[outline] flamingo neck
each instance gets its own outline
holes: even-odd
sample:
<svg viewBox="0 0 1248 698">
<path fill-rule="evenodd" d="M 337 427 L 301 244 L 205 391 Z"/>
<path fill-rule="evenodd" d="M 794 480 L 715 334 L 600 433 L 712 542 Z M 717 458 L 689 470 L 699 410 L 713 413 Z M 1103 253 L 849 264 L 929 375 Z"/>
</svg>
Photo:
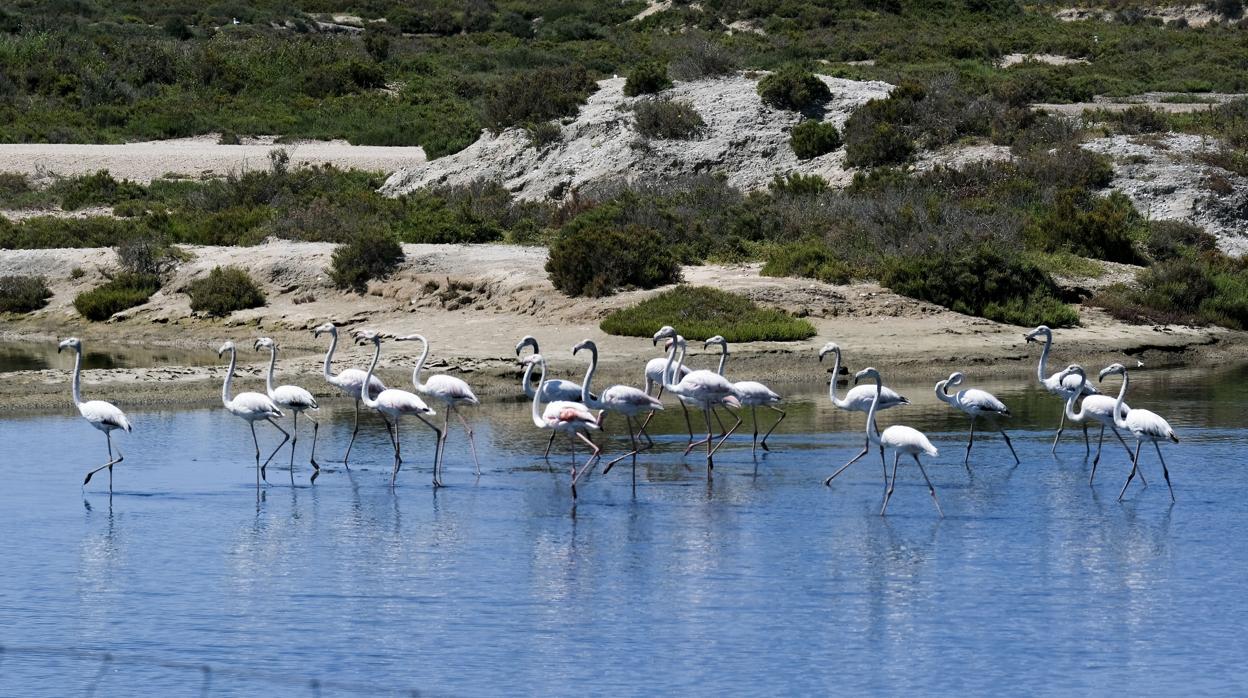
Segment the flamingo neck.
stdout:
<svg viewBox="0 0 1248 698">
<path fill-rule="evenodd" d="M 270 345 L 271 355 L 270 362 L 266 378 L 266 391 L 270 398 L 272 398 L 274 391 L 273 380 L 277 353 L 276 344 Z"/>
<path fill-rule="evenodd" d="M 236 350 L 231 346 L 230 353 L 230 361 L 228 366 L 227 373 L 223 383 L 222 394 L 222 398 L 223 404 L 228 408 L 232 401 L 231 392 L 232 379 L 236 365 Z"/>
<path fill-rule="evenodd" d="M 375 409 L 378 405 L 378 400 L 371 397 L 371 393 L 369 386 L 373 377 L 374 371 L 379 359 L 381 348 L 380 341 L 376 341 L 374 356 L 366 373 L 366 376 L 362 384 L 361 397 L 361 401 L 367 406 Z"/>
<path fill-rule="evenodd" d="M 76 348 L 74 369 L 71 382 L 71 390 L 73 403 L 76 407 L 81 404 L 80 382 L 80 378 L 82 359 L 82 350 L 80 346 Z"/>
<path fill-rule="evenodd" d="M 1126 428 L 1126 421 L 1123 412 L 1123 406 L 1124 398 L 1129 386 L 1129 379 L 1127 371 L 1124 369 L 1122 373 L 1123 380 L 1115 404 L 1113 415 L 1115 425 L 1121 428 Z"/>
<path fill-rule="evenodd" d="M 534 363 L 529 363 L 525 369 L 522 378 L 522 385 L 525 395 L 530 398 L 535 397 L 535 391 L 531 383 L 531 378 L 534 367 Z"/>
<path fill-rule="evenodd" d="M 422 335 L 414 335 L 423 344 L 423 350 L 413 371 L 412 380 L 414 387 L 418 390 L 423 390 L 424 386 L 420 379 L 420 375 L 427 359 L 429 352 L 429 344 L 427 339 Z"/>
<path fill-rule="evenodd" d="M 330 332 L 331 340 L 329 347 L 324 359 L 323 372 L 324 378 L 328 381 L 333 382 L 335 377 L 332 372 L 331 365 L 338 341 L 338 334 L 335 328 Z"/>
<path fill-rule="evenodd" d="M 875 420 L 878 407 L 882 394 L 882 380 L 878 375 L 875 376 L 876 390 L 868 413 L 866 425 L 866 433 L 869 441 L 876 444 L 880 444 L 880 439 Z"/>
<path fill-rule="evenodd" d="M 729 353 L 727 343 L 724 342 L 720 344 L 722 350 L 718 365 L 717 372 L 720 376 L 724 375 L 726 361 Z"/>
<path fill-rule="evenodd" d="M 674 338 L 667 350 L 667 360 L 662 374 L 660 383 L 663 388 L 670 391 L 674 387 L 672 382 L 673 380 L 674 360 L 677 348 L 677 344 Z"/>
<path fill-rule="evenodd" d="M 1045 380 L 1047 371 L 1047 361 L 1052 345 L 1052 335 L 1050 333 L 1045 335 L 1045 341 L 1037 367 L 1037 378 L 1042 384 Z"/>
<path fill-rule="evenodd" d="M 543 358 L 539 360 L 541 370 L 538 387 L 532 394 L 531 413 L 534 424 L 540 428 L 547 427 L 540 414 L 539 405 L 547 380 L 545 359 Z M 528 376 L 531 372 L 533 364 L 529 363 L 529 368 L 526 372 L 526 386 Z"/>
<path fill-rule="evenodd" d="M 841 364 L 841 353 L 839 347 L 833 351 L 834 357 L 834 362 L 831 379 L 829 385 L 829 397 L 831 402 L 837 407 L 843 409 L 847 407 L 847 403 L 844 400 L 837 397 L 837 382 L 839 375 L 839 371 Z"/>
<path fill-rule="evenodd" d="M 954 398 L 948 392 L 948 379 L 940 381 L 935 385 L 935 394 L 938 399 L 946 403 L 953 405 L 955 402 Z"/>
<path fill-rule="evenodd" d="M 1079 373 L 1080 379 L 1078 387 L 1068 397 L 1065 404 L 1065 417 L 1077 423 L 1084 421 L 1086 414 L 1086 404 L 1081 404 L 1078 412 L 1075 412 L 1074 407 L 1076 401 L 1081 394 L 1082 396 L 1087 380 L 1086 373 Z"/>
<path fill-rule="evenodd" d="M 591 389 L 591 382 L 596 371 L 598 363 L 598 351 L 596 345 L 592 342 L 585 346 L 591 352 L 591 359 L 582 384 L 581 397 L 582 403 L 588 406 L 592 406 Z"/>
</svg>

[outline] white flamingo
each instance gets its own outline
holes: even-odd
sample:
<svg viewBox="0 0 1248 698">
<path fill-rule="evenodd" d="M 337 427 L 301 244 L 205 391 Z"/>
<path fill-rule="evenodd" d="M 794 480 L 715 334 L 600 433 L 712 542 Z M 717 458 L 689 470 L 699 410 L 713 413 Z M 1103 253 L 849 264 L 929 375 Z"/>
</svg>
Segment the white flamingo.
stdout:
<svg viewBox="0 0 1248 698">
<path fill-rule="evenodd" d="M 577 402 L 581 397 L 581 386 L 571 381 L 561 379 L 551 378 L 545 384 L 544 389 L 539 382 L 539 389 L 543 390 L 540 397 L 544 402 L 561 401 Z M 522 376 L 522 387 L 526 396 L 531 399 L 537 395 L 531 381 L 531 376 L 538 363 L 530 361 L 524 361 L 526 367 Z M 516 344 L 515 351 L 518 358 L 525 347 L 530 347 L 534 355 L 539 354 L 540 350 L 536 339 L 530 335 L 526 335 Z M 552 432 L 545 451 L 543 457 L 548 459 L 556 434 Z"/>
<path fill-rule="evenodd" d="M 1080 382 L 1077 376 L 1072 374 L 1062 378 L 1063 371 L 1046 376 L 1047 361 L 1053 342 L 1053 332 L 1048 326 L 1040 325 L 1023 337 L 1027 343 L 1039 341 L 1036 337 L 1043 337 L 1044 345 L 1037 366 L 1037 379 L 1049 393 L 1059 397 L 1065 403 L 1072 392 L 1079 389 Z M 1050 451 L 1055 453 L 1057 444 L 1063 432 L 1066 418 L 1065 407 L 1063 403 L 1062 416 Z M 1083 381 L 1082 395 L 1092 395 L 1100 393 L 1093 385 Z M 1090 454 L 1090 443 L 1085 422 L 1082 428 L 1085 440 L 1085 453 Z"/>
<path fill-rule="evenodd" d="M 952 395 L 948 393 L 949 386 L 957 386 L 963 383 L 965 376 L 960 372 L 954 372 L 946 379 L 938 382 L 935 386 L 935 392 L 938 399 L 967 414 L 970 418 L 970 433 L 963 464 L 969 468 L 969 457 L 974 441 L 976 419 L 983 417 L 994 419 L 993 423 L 1001 434 L 1015 459 L 1017 465 L 1020 461 L 1005 430 L 994 422 L 996 418 L 1012 416 L 1004 404 L 992 394 L 980 389 L 963 389 Z"/>
<path fill-rule="evenodd" d="M 1116 399 L 1103 395 L 1088 395 L 1083 398 L 1079 412 L 1074 412 L 1074 404 L 1080 395 L 1080 391 L 1072 391 L 1067 400 L 1065 408 L 1066 418 L 1073 423 L 1082 424 L 1092 419 L 1101 424 L 1100 436 L 1098 440 L 1098 448 L 1093 460 L 1089 484 L 1093 484 L 1095 474 L 1102 451 L 1105 430 L 1107 426 L 1118 439 L 1126 451 L 1128 460 L 1132 460 L 1133 453 L 1117 429 L 1113 415 L 1116 404 Z M 1085 370 L 1077 364 L 1072 364 L 1063 372 L 1078 376 L 1081 383 L 1085 383 L 1087 379 Z M 1148 486 L 1142 472 L 1140 473 L 1141 483 Z M 1124 414 L 1131 409 L 1124 403 L 1122 409 Z"/>
<path fill-rule="evenodd" d="M 65 349 L 75 350 L 75 362 L 71 382 L 71 393 L 73 402 L 84 419 L 93 427 L 105 433 L 109 458 L 105 464 L 88 472 L 83 482 L 83 486 L 89 483 L 93 475 L 103 469 L 109 469 L 109 490 L 111 495 L 113 489 L 112 482 L 113 466 L 123 461 L 124 456 L 118 447 L 115 460 L 111 443 L 111 432 L 117 429 L 121 429 L 129 433 L 132 429 L 131 423 L 123 412 L 113 404 L 100 400 L 82 401 L 80 390 L 80 378 L 82 359 L 82 344 L 78 338 L 72 337 L 58 343 L 58 354 Z"/>
<path fill-rule="evenodd" d="M 444 374 L 433 374 L 425 382 L 421 382 L 420 375 L 429 353 L 429 342 L 423 335 L 414 334 L 395 339 L 398 341 L 420 341 L 423 346 L 422 352 L 413 371 L 412 378 L 413 385 L 418 393 L 441 401 L 445 407 L 443 428 L 435 461 L 435 478 L 440 484 L 441 478 L 441 464 L 444 457 L 445 442 L 449 435 L 449 420 L 452 413 L 458 418 L 467 434 L 474 463 L 474 474 L 479 477 L 481 473 L 476 450 L 473 430 L 459 410 L 463 406 L 475 406 L 480 404 L 478 399 L 467 382 L 459 378 Z"/>
<path fill-rule="evenodd" d="M 902 453 L 910 455 L 918 466 L 926 482 L 933 501 L 941 517 L 944 517 L 934 488 L 919 458 L 920 453 L 933 457 L 938 456 L 938 451 L 923 433 L 908 426 L 896 425 L 890 426 L 881 433 L 877 429 L 875 417 L 883 390 L 880 374 L 877 369 L 869 367 L 857 373 L 854 380 L 855 384 L 864 378 L 872 378 L 875 382 L 875 396 L 868 412 L 866 433 L 869 441 L 876 444 L 882 449 L 892 449 L 895 455 L 891 481 L 886 492 L 881 514 L 885 513 L 895 487 L 899 460 Z"/>
<path fill-rule="evenodd" d="M 293 482 L 293 464 L 297 441 L 299 415 L 309 410 L 319 409 L 319 405 L 309 391 L 294 385 L 285 385 L 274 387 L 273 382 L 277 352 L 277 345 L 271 338 L 263 337 L 256 340 L 255 347 L 257 351 L 267 347 L 270 351 L 271 356 L 266 379 L 266 395 L 281 408 L 288 410 L 292 413 L 293 421 L 292 427 L 290 469 Z M 316 440 L 320 424 L 310 416 L 306 418 L 313 423 L 314 431 L 310 462 L 314 469 L 310 482 L 314 483 L 320 473 L 319 465 L 315 459 Z"/>
<path fill-rule="evenodd" d="M 869 385 L 855 386 L 847 391 L 845 398 L 837 398 L 837 383 L 842 360 L 841 349 L 835 342 L 828 342 L 820 349 L 818 361 L 822 362 L 824 356 L 830 353 L 835 356 L 829 386 L 829 399 L 835 407 L 848 412 L 868 413 L 875 401 L 877 391 Z M 911 403 L 908 399 L 885 386 L 880 389 L 878 409 L 883 410 Z M 830 486 L 831 481 L 851 465 L 869 453 L 871 442 L 869 438 L 864 441 L 863 450 L 823 481 L 826 486 Z M 880 452 L 886 491 L 888 486 L 888 473 L 882 447 Z"/>
<path fill-rule="evenodd" d="M 538 428 L 550 430 L 554 433 L 566 433 L 572 444 L 571 488 L 573 499 L 577 498 L 577 482 L 590 468 L 593 462 L 600 457 L 601 449 L 586 434 L 600 428 L 599 418 L 593 414 L 587 406 L 579 402 L 563 400 L 552 401 L 539 411 L 540 403 L 546 393 L 544 389 L 547 381 L 547 369 L 544 357 L 535 353 L 523 360 L 530 365 L 539 365 L 540 373 L 538 389 L 533 393 L 531 411 L 533 422 Z M 591 447 L 591 455 L 582 468 L 578 471 L 575 458 L 575 438 L 579 438 Z"/>
<path fill-rule="evenodd" d="M 753 425 L 753 437 L 752 454 L 756 455 L 757 448 L 760 444 L 758 436 L 757 406 L 764 406 L 778 413 L 779 417 L 766 432 L 761 441 L 761 445 L 766 451 L 770 450 L 766 443 L 767 439 L 785 418 L 787 413 L 775 405 L 782 400 L 781 396 L 762 383 L 754 381 L 737 381 L 732 384 L 737 390 L 741 406 L 750 408 Z M 717 373 L 723 377 L 726 361 L 729 354 L 728 343 L 723 336 L 717 335 L 704 341 L 704 349 L 716 343 L 721 347 L 721 354 Z"/>
<path fill-rule="evenodd" d="M 344 466 L 349 470 L 349 457 L 359 430 L 359 417 L 362 388 L 365 382 L 366 372 L 355 368 L 346 369 L 335 375 L 332 371 L 331 364 L 338 342 L 338 328 L 331 322 L 319 326 L 313 330 L 315 337 L 327 332 L 331 337 L 331 342 L 324 360 L 323 374 L 326 381 L 337 388 L 345 395 L 352 398 L 355 404 L 354 424 L 350 441 L 343 459 Z M 376 397 L 387 388 L 379 378 L 373 377 L 368 384 L 370 397 Z"/>
<path fill-rule="evenodd" d="M 711 408 L 721 404 L 737 408 L 741 406 L 735 386 L 725 378 L 717 373 L 707 370 L 694 370 L 683 376 L 677 384 L 672 382 L 679 373 L 687 346 L 683 338 L 676 334 L 672 327 L 664 326 L 652 338 L 656 345 L 660 340 L 669 338 L 676 340 L 669 346 L 668 359 L 663 388 L 681 398 L 691 399 L 703 412 L 707 429 L 706 445 L 707 449 L 706 463 L 708 480 L 711 476 L 713 468 L 713 455 L 742 422 L 739 417 L 733 427 L 727 431 L 717 444 L 713 444 L 713 430 L 711 424 Z M 677 351 L 681 352 L 681 363 L 674 362 Z"/>
<path fill-rule="evenodd" d="M 633 419 L 641 413 L 662 410 L 663 406 L 660 400 L 635 387 L 623 385 L 614 385 L 601 392 L 599 397 L 595 398 L 591 392 L 592 380 L 598 367 L 598 348 L 593 341 L 586 339 L 573 347 L 573 356 L 583 349 L 590 351 L 591 360 L 582 384 L 581 403 L 593 410 L 618 413 L 624 416 L 627 424 L 632 450 L 608 462 L 602 471 L 604 475 L 620 460 L 633 456 L 633 481 L 635 485 L 636 463 L 636 456 L 640 451 L 653 447 L 654 443 L 645 430 L 644 424 L 635 434 Z M 637 442 L 638 438 L 644 438 L 647 443 L 644 448 L 640 448 Z"/>
<path fill-rule="evenodd" d="M 441 431 L 424 417 L 436 415 L 435 411 L 430 408 L 415 394 L 399 389 L 386 389 L 372 399 L 366 392 L 361 392 L 361 400 L 366 406 L 378 411 L 386 422 L 388 434 L 391 438 L 394 451 L 394 461 L 390 487 L 394 487 L 402 461 L 399 425 L 401 417 L 407 415 L 414 416 L 432 430 L 436 434 L 435 445 L 433 483 L 435 488 L 441 486 L 437 469 L 438 445 L 441 441 L 442 435 Z M 363 384 L 371 384 L 372 376 L 380 357 L 382 334 L 369 330 L 356 330 L 357 343 L 363 344 L 371 342 L 375 348 L 374 356 L 366 373 L 366 378 Z M 393 433 L 391 433 L 391 420 L 393 420 Z"/>
<path fill-rule="evenodd" d="M 1137 440 L 1137 447 L 1134 455 L 1132 469 L 1118 497 L 1120 502 L 1131 481 L 1138 471 L 1139 456 L 1143 441 L 1152 441 L 1162 466 L 1163 472 L 1172 501 L 1174 501 L 1174 494 L 1167 468 L 1158 442 L 1165 439 L 1178 444 L 1179 439 L 1165 419 L 1147 409 L 1125 409 L 1123 401 L 1129 385 L 1129 378 L 1127 370 L 1122 364 L 1115 363 L 1100 372 L 1098 379 L 1103 381 L 1106 376 L 1117 373 L 1122 375 L 1123 379 L 1113 413 L 1116 427 L 1130 430 Z"/>
<path fill-rule="evenodd" d="M 645 391 L 648 395 L 656 385 L 658 389 L 655 397 L 661 399 L 663 395 L 665 379 L 664 374 L 667 364 L 667 352 L 674 339 L 666 339 L 663 346 L 663 356 L 651 359 L 647 363 L 644 370 L 645 380 Z M 689 445 L 693 443 L 694 437 L 686 400 L 682 399 L 679 402 L 687 428 Z M 681 364 L 679 371 L 681 379 L 692 370 Z M 655 414 L 651 412 L 642 423 L 641 428 L 645 429 Z M 713 412 L 715 419 L 719 421 L 719 413 Z M 721 420 L 720 423 L 721 431 L 725 431 Z"/>
<path fill-rule="evenodd" d="M 229 365 L 222 389 L 222 401 L 226 410 L 247 422 L 250 427 L 255 447 L 255 453 L 257 477 L 256 484 L 258 489 L 262 478 L 267 482 L 265 471 L 267 465 L 291 437 L 274 419 L 284 416 L 277 404 L 267 396 L 256 392 L 243 392 L 231 397 L 231 385 L 237 361 L 236 348 L 232 341 L 227 341 L 218 350 L 219 357 L 228 351 L 230 355 Z M 254 424 L 259 421 L 268 422 L 283 435 L 283 440 L 263 463 L 260 462 L 260 450 Z"/>
</svg>

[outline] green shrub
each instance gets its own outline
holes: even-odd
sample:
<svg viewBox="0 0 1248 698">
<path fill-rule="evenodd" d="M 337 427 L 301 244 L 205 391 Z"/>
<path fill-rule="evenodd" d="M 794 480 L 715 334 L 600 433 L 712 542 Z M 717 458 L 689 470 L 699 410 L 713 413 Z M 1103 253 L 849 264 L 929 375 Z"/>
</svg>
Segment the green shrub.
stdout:
<svg viewBox="0 0 1248 698">
<path fill-rule="evenodd" d="M 530 145 L 539 150 L 542 150 L 549 146 L 561 141 L 562 135 L 562 131 L 559 123 L 552 121 L 541 121 L 543 122 L 532 123 L 525 127 L 528 134 Z"/>
<path fill-rule="evenodd" d="M 0 276 L 0 312 L 23 313 L 34 311 L 44 307 L 52 296 L 52 292 L 48 287 L 44 278 L 40 276 Z"/>
<path fill-rule="evenodd" d="M 813 337 L 817 330 L 808 321 L 794 317 L 780 310 L 760 308 L 746 297 L 712 288 L 681 285 L 652 297 L 631 307 L 612 312 L 599 325 L 608 334 L 628 336 L 650 337 L 664 325 L 671 325 L 690 341 L 701 341 L 718 334 L 730 342 L 767 341 L 795 341 Z"/>
<path fill-rule="evenodd" d="M 512 77 L 501 82 L 494 87 L 484 104 L 484 115 L 487 125 L 496 130 L 517 125 L 540 122 L 575 115 L 579 107 L 597 86 L 582 65 L 556 68 L 545 68 L 529 72 L 517 73 Z"/>
<path fill-rule="evenodd" d="M 118 312 L 144 303 L 162 286 L 158 276 L 127 273 L 121 273 L 94 289 L 78 294 L 74 300 L 75 309 L 85 318 L 92 321 L 105 321 Z"/>
<path fill-rule="evenodd" d="M 762 78 L 757 85 L 758 94 L 764 103 L 775 108 L 796 111 L 803 111 L 820 107 L 831 98 L 831 92 L 825 83 L 815 74 L 796 65 L 789 64 Z"/>
<path fill-rule="evenodd" d="M 1241 330 L 1248 327 L 1248 271 L 1242 263 L 1214 252 L 1203 254 L 1190 254 L 1159 262 L 1138 274 L 1136 288 L 1120 284 L 1106 289 L 1091 299 L 1090 303 L 1104 308 L 1112 315 L 1128 322 L 1147 323 L 1205 325 L 1213 324 Z"/>
<path fill-rule="evenodd" d="M 1060 191 L 1052 205 L 1026 228 L 1025 235 L 1029 248 L 1051 252 L 1068 251 L 1083 256 L 1124 263 L 1138 263 L 1143 260 L 1135 247 L 1134 237 L 1143 235 L 1144 221 L 1127 197 L 1117 191 L 1107 197 L 1098 197 L 1082 189 L 1071 188 Z"/>
<path fill-rule="evenodd" d="M 664 139 L 688 139 L 696 137 L 705 131 L 706 124 L 690 102 L 683 100 L 673 100 L 661 98 L 640 100 L 632 107 L 638 132 L 647 138 Z"/>
<path fill-rule="evenodd" d="M 851 267 L 843 260 L 835 256 L 825 243 L 817 240 L 807 240 L 774 247 L 768 250 L 765 263 L 760 272 L 762 276 L 785 277 L 806 277 L 829 283 L 840 284 L 848 283 L 854 277 Z"/>
<path fill-rule="evenodd" d="M 810 159 L 833 151 L 840 147 L 841 143 L 840 135 L 834 124 L 812 120 L 808 120 L 796 125 L 791 131 L 790 145 L 796 156 L 800 159 Z"/>
<path fill-rule="evenodd" d="M 669 251 L 665 240 L 655 230 L 636 225 L 616 229 L 585 226 L 563 234 L 551 245 L 545 268 L 553 285 L 568 296 L 608 296 L 624 285 L 647 289 L 681 280 L 680 266 Z"/>
<path fill-rule="evenodd" d="M 206 313 L 211 316 L 224 317 L 235 311 L 263 306 L 265 302 L 265 296 L 260 288 L 245 270 L 237 267 L 223 267 L 217 266 L 205 277 L 191 282 L 186 289 L 191 301 L 190 306 L 192 311 Z"/>
<path fill-rule="evenodd" d="M 339 289 L 347 289 L 362 293 L 367 290 L 367 284 L 370 280 L 387 277 L 405 258 L 401 246 L 391 233 L 373 229 L 366 229 L 358 233 L 352 240 L 340 246 L 333 252 L 329 274 L 332 281 Z"/>
<path fill-rule="evenodd" d="M 667 74 L 667 67 L 666 63 L 655 61 L 641 62 L 628 76 L 623 89 L 625 96 L 633 97 L 644 94 L 653 94 L 671 87 L 672 83 Z"/>
<path fill-rule="evenodd" d="M 783 176 L 775 175 L 767 188 L 773 194 L 779 196 L 792 196 L 797 197 L 812 196 L 829 191 L 828 182 L 822 177 L 818 175 L 805 175 L 801 173 L 795 172 Z"/>
<path fill-rule="evenodd" d="M 1167 261 L 1192 253 L 1201 254 L 1217 251 L 1217 240 L 1215 236 L 1196 226 L 1179 221 L 1165 220 L 1153 220 L 1148 222 L 1148 235 L 1146 246 L 1149 257 L 1155 261 Z"/>
<path fill-rule="evenodd" d="M 1047 324 L 1053 328 L 1077 325 L 1078 317 L 1074 309 L 1059 301 L 1060 293 L 1051 277 L 1030 262 L 997 250 L 986 244 L 968 251 L 893 258 L 884 263 L 880 283 L 899 294 L 937 304 L 961 313 L 1019 325 Z"/>
<path fill-rule="evenodd" d="M 128 180 L 118 182 L 105 169 L 90 175 L 80 175 L 59 180 L 50 187 L 51 192 L 60 198 L 61 205 L 64 210 L 75 210 L 92 205 L 110 206 L 129 199 L 141 198 L 145 193 L 145 187 Z"/>
</svg>

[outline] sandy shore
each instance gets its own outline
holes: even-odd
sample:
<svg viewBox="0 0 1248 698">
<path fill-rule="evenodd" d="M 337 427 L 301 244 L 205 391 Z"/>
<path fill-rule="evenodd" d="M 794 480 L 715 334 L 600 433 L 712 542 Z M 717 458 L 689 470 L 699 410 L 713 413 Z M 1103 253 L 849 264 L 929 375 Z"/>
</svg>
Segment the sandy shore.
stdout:
<svg viewBox="0 0 1248 698">
<path fill-rule="evenodd" d="M 322 395 L 335 394 L 319 377 L 326 341 L 313 339 L 310 329 L 330 319 L 347 328 L 366 327 L 403 334 L 422 332 L 433 341 L 430 369 L 461 374 L 485 396 L 515 396 L 519 371 L 512 347 L 526 333 L 537 336 L 556 376 L 578 377 L 585 365 L 570 355 L 570 346 L 587 337 L 598 342 L 603 355 L 599 381 L 639 383 L 643 362 L 658 355 L 648 339 L 607 336 L 597 328 L 603 315 L 658 291 L 633 291 L 602 299 L 569 299 L 554 291 L 544 276 L 545 249 L 498 245 L 406 245 L 407 262 L 390 280 L 374 284 L 364 296 L 334 291 L 323 272 L 333 247 L 329 244 L 276 242 L 251 248 L 190 247 L 193 259 L 181 265 L 166 288 L 147 303 L 105 323 L 87 323 L 71 308 L 73 295 L 100 282 L 101 272 L 114 262 L 108 249 L 0 251 L 0 274 L 44 274 L 56 293 L 47 309 L 5 321 L 0 340 L 51 343 L 59 336 L 78 335 L 91 346 L 158 345 L 213 351 L 227 338 L 247 347 L 258 335 L 274 336 L 283 348 L 282 379 L 300 383 Z M 804 314 L 819 330 L 809 341 L 734 345 L 731 373 L 780 385 L 824 382 L 828 366 L 817 362 L 817 349 L 829 340 L 840 343 L 851 368 L 873 364 L 893 374 L 939 378 L 955 367 L 979 376 L 1030 375 L 1039 349 L 1022 341 L 1025 328 L 998 324 L 899 296 L 873 284 L 830 285 L 808 280 L 760 277 L 757 265 L 706 266 L 685 268 L 686 281 L 744 293 L 758 302 Z M 1081 327 L 1059 331 L 1051 371 L 1073 361 L 1099 366 L 1115 361 L 1156 367 L 1205 364 L 1248 358 L 1248 334 L 1211 328 L 1132 326 L 1115 321 L 1096 309 L 1083 308 Z M 171 366 L 87 371 L 88 392 L 126 404 L 201 404 L 217 399 L 223 367 Z M 195 317 L 180 287 L 219 264 L 242 265 L 265 287 L 269 305 L 221 320 Z M 0 385 L 0 410 L 64 407 L 68 370 L 11 372 Z M 418 345 L 386 345 L 381 374 L 395 385 L 407 383 Z M 365 365 L 368 353 L 342 342 L 336 368 Z M 242 375 L 258 377 L 263 357 L 244 350 Z M 709 366 L 713 359 L 697 349 L 691 363 Z M 69 278 L 74 267 L 88 271 L 81 279 Z"/>
</svg>

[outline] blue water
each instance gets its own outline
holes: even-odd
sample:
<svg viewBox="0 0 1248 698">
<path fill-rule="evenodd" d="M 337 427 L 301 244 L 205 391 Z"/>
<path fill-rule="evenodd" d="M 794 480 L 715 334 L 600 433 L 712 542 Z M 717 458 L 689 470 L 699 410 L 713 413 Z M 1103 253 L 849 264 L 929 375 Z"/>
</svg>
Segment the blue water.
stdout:
<svg viewBox="0 0 1248 698">
<path fill-rule="evenodd" d="M 451 435 L 444 490 L 430 489 L 428 432 L 405 424 L 406 465 L 395 490 L 389 488 L 389 446 L 378 422 L 367 420 L 349 474 L 336 463 L 310 488 L 303 437 L 294 488 L 286 471 L 271 469 L 263 500 L 257 506 L 247 426 L 218 408 L 130 413 L 137 430 L 116 440 L 126 454 L 110 503 L 103 474 L 83 493 L 79 485 L 87 467 L 104 461 L 103 437 L 67 410 L 0 421 L 0 695 L 317 695 L 377 694 L 415 690 L 428 694 L 733 693 L 1242 695 L 1248 688 L 1247 658 L 1248 484 L 1244 469 L 1245 371 L 1212 373 L 1136 372 L 1131 403 L 1165 414 L 1184 441 L 1165 448 L 1178 502 L 1171 506 L 1154 452 L 1143 457 L 1150 484 L 1114 501 L 1128 469 L 1120 446 L 1109 446 L 1093 488 L 1079 437 L 1065 438 L 1056 458 L 1048 452 L 1058 404 L 1023 381 L 987 384 L 1017 412 L 1010 427 L 1023 462 L 1018 468 L 993 434 L 977 442 L 970 474 L 960 464 L 967 420 L 936 401 L 927 385 L 900 386 L 917 404 L 883 415 L 925 430 L 942 451 L 929 467 L 947 517 L 939 520 L 915 468 L 904 466 L 887 518 L 877 515 L 883 488 L 878 457 L 851 468 L 828 489 L 819 483 L 862 444 L 862 416 L 835 412 L 817 390 L 796 397 L 768 456 L 753 461 L 747 437 L 724 446 L 709 485 L 699 457 L 680 458 L 683 426 L 675 409 L 659 423 L 660 449 L 641 458 L 635 492 L 626 466 L 586 480 L 575 508 L 568 493 L 566 441 L 547 467 L 540 457 L 544 443 L 521 402 L 490 402 L 474 415 L 485 474 L 476 481 L 461 432 Z M 320 456 L 338 457 L 350 432 L 350 404 L 332 402 L 323 412 Z M 111 663 L 68 650 L 113 652 Z"/>
</svg>

